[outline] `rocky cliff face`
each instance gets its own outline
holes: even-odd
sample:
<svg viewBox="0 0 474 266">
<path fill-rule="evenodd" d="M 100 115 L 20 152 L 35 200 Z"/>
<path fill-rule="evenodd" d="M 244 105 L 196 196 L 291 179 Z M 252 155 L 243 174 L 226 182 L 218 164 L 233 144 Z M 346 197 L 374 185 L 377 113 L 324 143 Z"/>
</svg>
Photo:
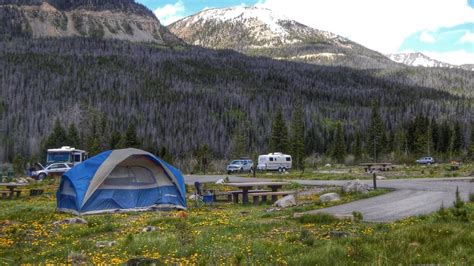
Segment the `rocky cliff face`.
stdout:
<svg viewBox="0 0 474 266">
<path fill-rule="evenodd" d="M 163 27 L 151 11 L 133 1 L 124 0 L 112 1 L 99 1 L 95 0 L 83 1 L 53 0 L 29 1 L 0 1 L 0 34 L 3 38 L 20 37 L 31 37 L 35 38 L 50 37 L 72 37 L 77 36 L 134 41 L 135 42 L 153 42 L 161 44 L 167 44 L 173 42 L 179 42 L 179 39 L 170 34 L 167 29 Z"/>
</svg>

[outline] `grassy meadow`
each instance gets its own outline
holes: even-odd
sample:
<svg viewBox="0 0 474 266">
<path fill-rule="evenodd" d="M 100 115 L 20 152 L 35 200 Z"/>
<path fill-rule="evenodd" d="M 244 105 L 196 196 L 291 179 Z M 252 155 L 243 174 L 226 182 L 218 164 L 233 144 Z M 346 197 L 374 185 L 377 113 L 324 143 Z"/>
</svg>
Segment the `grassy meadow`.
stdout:
<svg viewBox="0 0 474 266">
<path fill-rule="evenodd" d="M 360 166 L 332 165 L 328 167 L 324 166 L 316 168 L 308 168 L 303 171 L 293 170 L 286 173 L 272 172 L 257 172 L 255 177 L 262 178 L 271 178 L 296 179 L 319 180 L 337 180 L 368 179 L 372 179 L 372 174 L 368 173 Z M 423 165 L 395 165 L 395 167 L 392 171 L 377 172 L 377 176 L 382 176 L 388 179 L 415 178 L 441 178 L 464 177 L 474 176 L 474 163 L 461 164 L 459 170 L 452 170 L 450 163 L 443 163 L 445 164 Z M 251 174 L 237 174 L 241 176 L 254 176 Z"/>
<path fill-rule="evenodd" d="M 86 216 L 87 224 L 52 225 L 56 221 L 74 216 L 67 214 L 57 213 L 54 193 L 55 185 L 45 185 L 46 192 L 41 196 L 0 201 L 0 264 L 80 263 L 91 264 L 121 264 L 129 262 L 164 265 L 215 265 L 220 264 L 243 265 L 289 265 L 408 264 L 445 264 L 474 265 L 474 203 L 468 203 L 461 207 L 461 211 L 443 210 L 429 216 L 411 218 L 394 223 L 377 224 L 346 220 L 338 220 L 328 215 L 315 215 L 293 218 L 293 213 L 330 206 L 336 203 L 320 203 L 317 195 L 300 197 L 298 201 L 304 205 L 283 210 L 268 211 L 270 205 L 246 206 L 224 203 L 196 208 L 191 201 L 188 212 L 151 212 L 110 214 Z M 343 194 L 339 204 L 388 192 L 379 189 L 366 195 L 354 194 Z M 113 242 L 112 246 L 100 247 L 96 246 L 99 241 Z M 157 231 L 143 232 L 143 227 L 154 226 Z"/>
</svg>

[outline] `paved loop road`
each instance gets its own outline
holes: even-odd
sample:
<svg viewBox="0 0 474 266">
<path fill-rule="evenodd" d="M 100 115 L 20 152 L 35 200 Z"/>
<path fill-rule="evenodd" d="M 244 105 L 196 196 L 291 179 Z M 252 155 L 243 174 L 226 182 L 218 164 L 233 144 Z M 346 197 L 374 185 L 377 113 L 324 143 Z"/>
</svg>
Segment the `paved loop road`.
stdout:
<svg viewBox="0 0 474 266">
<path fill-rule="evenodd" d="M 358 211 L 363 214 L 364 220 L 376 222 L 387 222 L 399 220 L 407 217 L 431 213 L 438 210 L 442 204 L 446 207 L 451 207 L 455 198 L 455 191 L 458 186 L 462 198 L 467 201 L 470 193 L 474 193 L 474 177 L 469 177 L 465 178 L 427 179 L 403 179 L 381 180 L 377 180 L 377 186 L 383 188 L 394 189 L 394 191 L 380 196 L 361 200 L 328 208 L 306 212 L 310 214 L 323 212 L 341 215 L 350 215 L 354 211 Z M 348 180 L 332 181 L 310 180 L 288 180 L 293 182 L 297 182 L 303 185 L 317 186 L 332 185 L 341 186 L 349 181 Z M 185 176 L 186 183 L 193 184 L 197 181 L 202 183 L 211 182 L 215 182 L 225 176 L 194 176 Z M 246 178 L 230 176 L 231 182 L 256 181 L 265 181 L 270 179 Z M 372 185 L 372 180 L 361 180 L 361 182 Z"/>
</svg>

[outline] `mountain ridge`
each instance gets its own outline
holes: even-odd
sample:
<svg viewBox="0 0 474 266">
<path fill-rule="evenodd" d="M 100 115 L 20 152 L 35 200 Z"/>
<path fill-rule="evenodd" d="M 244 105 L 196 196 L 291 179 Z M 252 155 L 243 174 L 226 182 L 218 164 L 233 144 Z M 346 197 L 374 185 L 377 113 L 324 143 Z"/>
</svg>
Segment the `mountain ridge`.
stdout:
<svg viewBox="0 0 474 266">
<path fill-rule="evenodd" d="M 258 7 L 235 7 L 219 9 L 207 9 L 168 25 L 168 29 L 177 36 L 189 44 L 202 46 L 207 48 L 220 49 L 230 49 L 250 55 L 266 56 L 271 58 L 329 65 L 340 65 L 358 68 L 380 68 L 388 65 L 397 66 L 381 54 L 333 33 L 312 28 L 267 9 Z"/>
<path fill-rule="evenodd" d="M 464 65 L 455 65 L 443 62 L 432 58 L 420 52 L 414 52 L 412 53 L 403 53 L 387 54 L 386 56 L 395 62 L 410 66 L 417 67 L 424 67 L 447 68 L 452 68 L 468 70 L 473 70 L 474 68 L 468 64 Z"/>
</svg>

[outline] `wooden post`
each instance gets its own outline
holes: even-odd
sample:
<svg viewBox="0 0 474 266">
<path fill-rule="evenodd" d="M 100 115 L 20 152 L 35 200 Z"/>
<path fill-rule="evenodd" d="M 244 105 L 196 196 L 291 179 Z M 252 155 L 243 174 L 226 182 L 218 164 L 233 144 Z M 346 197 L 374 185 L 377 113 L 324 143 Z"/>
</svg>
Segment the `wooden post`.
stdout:
<svg viewBox="0 0 474 266">
<path fill-rule="evenodd" d="M 375 191 L 377 189 L 376 180 L 376 173 L 373 173 L 373 185 Z"/>
</svg>

